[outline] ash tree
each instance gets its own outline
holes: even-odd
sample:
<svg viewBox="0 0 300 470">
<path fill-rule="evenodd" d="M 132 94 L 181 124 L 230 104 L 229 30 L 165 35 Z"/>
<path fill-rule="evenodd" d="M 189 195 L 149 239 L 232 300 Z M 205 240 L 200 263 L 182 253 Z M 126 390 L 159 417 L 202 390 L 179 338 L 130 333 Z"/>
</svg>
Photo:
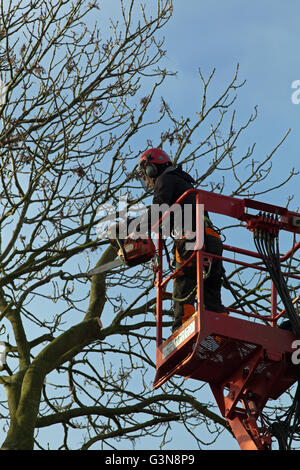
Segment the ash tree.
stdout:
<svg viewBox="0 0 300 470">
<path fill-rule="evenodd" d="M 254 158 L 254 144 L 241 152 L 239 145 L 240 138 L 256 118 L 256 109 L 246 122 L 236 124 L 235 100 L 240 83 L 237 70 L 215 99 L 212 92 L 215 71 L 204 73 L 199 69 L 199 89 L 194 91 L 199 98 L 192 116 L 179 116 L 158 92 L 175 73 L 164 68 L 164 27 L 171 18 L 173 6 L 170 0 L 158 0 L 144 6 L 135 0 L 114 2 L 112 7 L 117 9 L 110 20 L 96 1 L 74 0 L 1 0 L 0 35 L 1 104 L 0 163 L 1 192 L 0 207 L 0 263 L 1 419 L 4 436 L 1 449 L 108 449 L 152 439 L 163 447 L 172 437 L 176 422 L 190 435 L 192 445 L 208 446 L 222 434 L 230 432 L 203 383 L 193 384 L 174 378 L 154 393 L 152 386 L 155 370 L 155 295 L 151 265 L 144 265 L 128 271 L 121 269 L 88 278 L 79 275 L 116 258 L 116 253 L 107 239 L 99 237 L 97 228 L 107 207 L 117 208 L 120 195 L 126 195 L 130 208 L 149 201 L 134 176 L 138 156 L 149 146 L 163 146 L 176 165 L 180 163 L 195 176 L 199 188 L 245 197 L 253 197 L 262 192 L 271 191 L 271 159 L 286 136 L 282 137 L 271 152 L 262 159 Z M 259 309 L 267 308 L 268 296 L 249 288 L 247 277 L 237 270 L 232 272 L 232 281 L 242 285 L 245 304 L 250 295 Z M 171 324 L 170 305 L 164 316 L 167 327 Z M 294 174 L 293 169 L 277 186 L 284 185 Z"/>
</svg>

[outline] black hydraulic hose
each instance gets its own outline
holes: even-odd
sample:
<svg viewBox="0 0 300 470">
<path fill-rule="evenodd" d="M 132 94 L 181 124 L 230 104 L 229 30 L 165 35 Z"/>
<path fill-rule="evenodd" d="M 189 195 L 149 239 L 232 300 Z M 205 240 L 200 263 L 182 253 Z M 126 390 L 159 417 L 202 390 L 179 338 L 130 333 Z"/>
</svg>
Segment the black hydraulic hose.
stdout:
<svg viewBox="0 0 300 470">
<path fill-rule="evenodd" d="M 264 263 L 274 283 L 274 285 L 280 296 L 294 332 L 297 338 L 300 338 L 300 322 L 289 294 L 287 284 L 281 271 L 280 260 L 280 256 L 278 244 L 278 237 L 276 237 L 276 248 L 274 244 L 274 236 L 265 231 L 254 231 L 254 240 L 257 250 L 261 255 Z"/>
<path fill-rule="evenodd" d="M 290 296 L 287 283 L 281 271 L 279 244 L 278 236 L 273 235 L 266 231 L 256 230 L 253 235 L 254 237 L 254 242 L 258 252 L 262 257 L 264 263 L 270 275 L 276 289 L 283 303 L 293 331 L 297 339 L 300 339 L 300 324 L 299 317 L 296 312 Z M 291 447 L 293 436 L 300 417 L 300 365 L 297 366 L 298 386 L 292 404 L 285 420 L 273 423 L 272 427 L 273 435 L 277 437 L 280 450 L 289 450 Z M 291 422 L 293 418 L 293 424 Z"/>
</svg>

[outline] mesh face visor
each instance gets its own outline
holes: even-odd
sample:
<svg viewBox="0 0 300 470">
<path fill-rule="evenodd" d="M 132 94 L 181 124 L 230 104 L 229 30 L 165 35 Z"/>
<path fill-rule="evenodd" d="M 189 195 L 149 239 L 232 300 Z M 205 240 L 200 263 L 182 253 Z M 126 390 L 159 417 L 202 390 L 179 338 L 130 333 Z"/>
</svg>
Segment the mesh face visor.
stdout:
<svg viewBox="0 0 300 470">
<path fill-rule="evenodd" d="M 140 182 L 141 185 L 144 190 L 148 190 L 146 183 L 146 176 L 142 165 L 139 165 L 136 170 L 135 175 L 136 179 Z"/>
</svg>

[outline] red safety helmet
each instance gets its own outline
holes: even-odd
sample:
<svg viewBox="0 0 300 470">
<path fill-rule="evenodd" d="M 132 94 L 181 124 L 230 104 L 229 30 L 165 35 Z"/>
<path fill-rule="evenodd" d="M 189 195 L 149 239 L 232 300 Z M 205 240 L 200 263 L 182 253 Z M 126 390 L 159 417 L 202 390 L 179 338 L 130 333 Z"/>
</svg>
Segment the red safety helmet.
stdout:
<svg viewBox="0 0 300 470">
<path fill-rule="evenodd" d="M 167 163 L 172 164 L 172 163 L 168 155 L 162 149 L 156 148 L 152 148 L 145 151 L 142 155 L 139 160 L 139 168 L 142 169 L 145 175 L 151 178 L 155 178 L 157 176 L 158 172 L 156 165 L 165 164 Z"/>
</svg>

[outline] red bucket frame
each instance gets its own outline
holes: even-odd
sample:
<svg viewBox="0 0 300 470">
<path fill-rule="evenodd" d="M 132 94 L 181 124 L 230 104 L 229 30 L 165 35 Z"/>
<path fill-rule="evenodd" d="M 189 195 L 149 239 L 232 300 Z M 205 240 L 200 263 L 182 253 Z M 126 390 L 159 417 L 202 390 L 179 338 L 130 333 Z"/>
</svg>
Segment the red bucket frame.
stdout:
<svg viewBox="0 0 300 470">
<path fill-rule="evenodd" d="M 296 368 L 292 360 L 294 334 L 277 327 L 277 321 L 285 312 L 277 313 L 277 291 L 271 281 L 271 309 L 270 316 L 263 316 L 254 312 L 246 312 L 227 307 L 229 314 L 207 311 L 203 304 L 203 269 L 205 258 L 216 257 L 200 249 L 194 252 L 190 259 L 196 256 L 197 262 L 197 313 L 169 338 L 163 342 L 162 335 L 162 305 L 164 296 L 171 294 L 166 291 L 167 284 L 175 277 L 176 271 L 163 280 L 163 240 L 158 236 L 157 241 L 157 249 L 158 261 L 156 266 L 157 310 L 156 371 L 153 388 L 158 388 L 174 375 L 201 380 L 209 383 L 222 414 L 228 421 L 242 449 L 263 449 L 270 448 L 271 442 L 270 436 L 265 429 L 258 429 L 256 422 L 269 398 L 276 399 L 297 380 Z M 300 215 L 285 208 L 251 200 L 234 198 L 195 189 L 187 190 L 176 202 L 181 204 L 189 194 L 196 193 L 197 220 L 200 220 L 200 204 L 209 212 L 222 214 L 246 222 L 249 229 L 261 228 L 274 231 L 284 230 L 295 234 L 300 232 L 299 222 Z M 259 253 L 224 244 L 224 250 L 256 259 L 261 258 Z M 249 268 L 267 271 L 263 266 L 222 256 L 223 261 L 231 262 Z M 299 241 L 280 261 L 284 261 L 300 247 Z M 279 215 L 278 220 L 260 216 L 261 212 Z M 199 240 L 201 225 L 197 223 L 197 235 Z M 244 316 L 240 319 L 230 315 L 230 312 Z M 254 323 L 253 319 L 260 319 L 266 324 Z M 300 280 L 300 276 L 290 273 L 290 277 Z M 259 214 L 250 214 L 249 210 L 259 211 Z"/>
</svg>

